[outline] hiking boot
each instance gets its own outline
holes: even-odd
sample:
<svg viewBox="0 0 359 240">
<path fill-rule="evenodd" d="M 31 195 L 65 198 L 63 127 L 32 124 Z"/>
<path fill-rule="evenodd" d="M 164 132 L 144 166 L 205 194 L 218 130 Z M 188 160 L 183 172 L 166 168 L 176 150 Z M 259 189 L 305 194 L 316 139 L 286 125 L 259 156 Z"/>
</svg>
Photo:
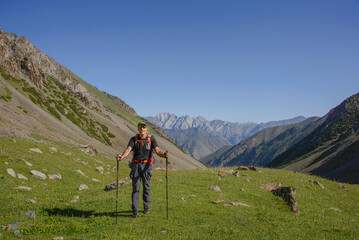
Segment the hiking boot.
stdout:
<svg viewBox="0 0 359 240">
<path fill-rule="evenodd" d="M 144 214 L 149 214 L 149 207 L 148 206 L 144 206 Z"/>
<path fill-rule="evenodd" d="M 135 218 L 139 217 L 138 216 L 138 211 L 135 211 L 134 209 L 132 217 Z"/>
</svg>

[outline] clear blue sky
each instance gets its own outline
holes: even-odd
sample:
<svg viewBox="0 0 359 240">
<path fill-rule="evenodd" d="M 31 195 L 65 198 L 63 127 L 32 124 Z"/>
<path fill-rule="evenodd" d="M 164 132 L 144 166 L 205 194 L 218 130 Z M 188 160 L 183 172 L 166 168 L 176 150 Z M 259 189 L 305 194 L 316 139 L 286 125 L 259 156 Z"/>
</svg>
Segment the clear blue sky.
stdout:
<svg viewBox="0 0 359 240">
<path fill-rule="evenodd" d="M 42 51 L 99 89 L 119 97 L 129 104 L 141 116 L 153 116 L 160 112 L 169 112 L 177 115 L 202 116 L 210 120 L 218 119 L 234 122 L 250 121 L 257 122 L 286 119 L 301 115 L 306 117 L 322 116 L 345 99 L 359 91 L 359 0 L 353 0 L 187 0 L 67 1 L 56 1 L 0 0 L 0 28 L 27 38 Z"/>
</svg>

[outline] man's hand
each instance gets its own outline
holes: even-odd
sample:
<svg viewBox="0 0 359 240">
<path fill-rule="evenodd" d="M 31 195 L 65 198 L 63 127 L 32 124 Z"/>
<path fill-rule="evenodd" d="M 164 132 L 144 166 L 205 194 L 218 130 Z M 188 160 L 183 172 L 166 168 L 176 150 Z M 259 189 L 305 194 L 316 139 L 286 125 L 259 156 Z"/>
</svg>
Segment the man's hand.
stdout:
<svg viewBox="0 0 359 240">
<path fill-rule="evenodd" d="M 116 160 L 119 161 L 123 160 L 122 159 L 122 156 L 118 154 L 116 156 Z"/>
<path fill-rule="evenodd" d="M 164 153 L 164 157 L 167 158 L 169 157 L 169 152 L 167 151 L 165 152 Z"/>
</svg>

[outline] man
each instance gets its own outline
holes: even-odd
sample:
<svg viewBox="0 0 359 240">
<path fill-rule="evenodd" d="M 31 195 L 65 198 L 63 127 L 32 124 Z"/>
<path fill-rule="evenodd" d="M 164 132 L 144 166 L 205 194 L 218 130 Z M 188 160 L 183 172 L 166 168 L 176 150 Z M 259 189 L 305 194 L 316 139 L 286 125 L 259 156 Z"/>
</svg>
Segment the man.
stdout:
<svg viewBox="0 0 359 240">
<path fill-rule="evenodd" d="M 138 123 L 138 134 L 130 139 L 127 147 L 122 155 L 117 155 L 116 157 L 117 161 L 120 161 L 126 157 L 132 151 L 134 152 L 132 162 L 130 177 L 132 180 L 133 191 L 132 192 L 132 204 L 133 216 L 135 219 L 138 215 L 139 194 L 141 182 L 142 179 L 143 187 L 143 195 L 144 213 L 147 214 L 149 213 L 150 196 L 150 179 L 152 175 L 153 155 L 153 149 L 158 156 L 165 158 L 169 156 L 168 152 L 162 153 L 158 146 L 155 137 L 147 133 L 147 125 L 143 122 Z"/>
</svg>

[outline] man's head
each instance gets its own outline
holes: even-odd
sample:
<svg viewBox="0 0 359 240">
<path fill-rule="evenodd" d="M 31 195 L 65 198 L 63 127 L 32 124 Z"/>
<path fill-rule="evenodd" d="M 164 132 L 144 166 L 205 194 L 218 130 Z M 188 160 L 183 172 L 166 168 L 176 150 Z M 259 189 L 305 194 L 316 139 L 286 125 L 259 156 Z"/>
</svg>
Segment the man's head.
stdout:
<svg viewBox="0 0 359 240">
<path fill-rule="evenodd" d="M 141 122 L 139 123 L 138 124 L 138 132 L 141 134 L 146 134 L 147 132 L 147 127 L 146 123 L 142 122 Z"/>
</svg>

